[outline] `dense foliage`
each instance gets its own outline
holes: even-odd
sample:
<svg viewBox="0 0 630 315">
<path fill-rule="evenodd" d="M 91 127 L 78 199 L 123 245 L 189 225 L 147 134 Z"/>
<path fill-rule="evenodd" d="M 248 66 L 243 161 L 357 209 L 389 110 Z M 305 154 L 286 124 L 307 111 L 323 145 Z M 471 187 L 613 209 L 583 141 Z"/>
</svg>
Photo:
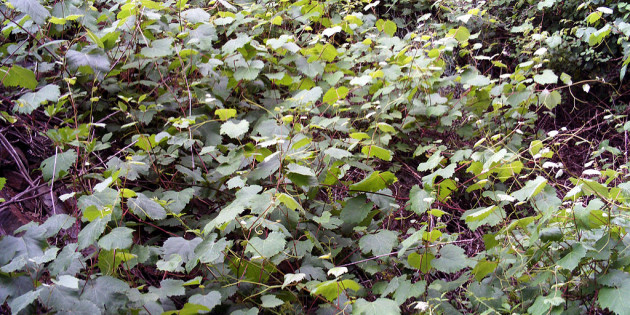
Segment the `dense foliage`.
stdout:
<svg viewBox="0 0 630 315">
<path fill-rule="evenodd" d="M 11 207 L 27 213 L 30 222 L 0 239 L 0 301 L 3 311 L 28 313 L 239 314 L 275 313 L 362 314 L 439 313 L 495 313 L 568 314 L 608 312 L 630 315 L 630 262 L 628 157 L 628 88 L 626 74 L 630 52 L 630 4 L 616 1 L 496 0 L 486 2 L 403 0 L 198 1 L 104 0 L 89 1 L 5 0 L 0 6 L 2 18 L 0 136 L 2 171 L 0 212 L 9 213 Z M 24 207 L 35 199 L 40 209 Z"/>
</svg>

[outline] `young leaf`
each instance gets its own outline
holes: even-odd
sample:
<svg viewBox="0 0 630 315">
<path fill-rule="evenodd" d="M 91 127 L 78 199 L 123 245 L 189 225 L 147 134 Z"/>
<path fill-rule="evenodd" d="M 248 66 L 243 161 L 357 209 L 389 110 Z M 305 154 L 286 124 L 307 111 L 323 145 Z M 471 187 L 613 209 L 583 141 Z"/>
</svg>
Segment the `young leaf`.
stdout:
<svg viewBox="0 0 630 315">
<path fill-rule="evenodd" d="M 390 172 L 385 172 L 375 171 L 361 181 L 352 185 L 349 187 L 351 190 L 371 192 L 375 192 L 385 188 L 397 181 L 397 179 L 394 174 Z"/>
<path fill-rule="evenodd" d="M 364 154 L 369 158 L 374 157 L 376 157 L 382 160 L 389 161 L 393 160 L 392 159 L 392 155 L 391 151 L 388 150 L 375 145 L 372 145 L 368 146 L 364 146 L 361 151 Z"/>
<path fill-rule="evenodd" d="M 38 83 L 34 73 L 30 70 L 17 65 L 13 65 L 10 69 L 3 67 L 0 68 L 0 78 L 4 86 L 11 87 L 19 86 L 33 90 L 36 88 Z"/>
</svg>

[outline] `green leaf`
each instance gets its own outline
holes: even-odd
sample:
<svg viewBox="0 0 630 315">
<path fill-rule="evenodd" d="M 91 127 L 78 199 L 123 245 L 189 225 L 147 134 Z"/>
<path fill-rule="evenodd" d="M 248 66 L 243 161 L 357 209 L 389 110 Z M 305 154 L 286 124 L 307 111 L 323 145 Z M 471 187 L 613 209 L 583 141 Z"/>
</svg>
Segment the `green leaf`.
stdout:
<svg viewBox="0 0 630 315">
<path fill-rule="evenodd" d="M 285 237 L 282 233 L 278 232 L 272 232 L 264 240 L 258 237 L 252 238 L 247 244 L 245 251 L 253 254 L 255 258 L 263 258 L 268 259 L 284 250 L 286 242 Z"/>
<path fill-rule="evenodd" d="M 8 2 L 14 7 L 24 13 L 30 16 L 33 21 L 37 24 L 42 25 L 46 23 L 47 18 L 51 16 L 50 12 L 42 5 L 39 0 L 9 0 Z M 14 313 L 18 313 L 15 310 Z"/>
<path fill-rule="evenodd" d="M 26 307 L 34 302 L 39 296 L 42 290 L 40 289 L 34 291 L 30 291 L 17 297 L 9 302 L 8 305 L 10 307 L 12 314 L 17 314 Z"/>
<path fill-rule="evenodd" d="M 431 265 L 439 271 L 447 273 L 454 273 L 459 271 L 472 265 L 472 260 L 466 256 L 464 249 L 457 246 L 450 244 L 448 244 L 440 249 L 440 257 L 435 259 L 431 261 Z"/>
<path fill-rule="evenodd" d="M 388 150 L 375 145 L 371 145 L 367 146 L 364 146 L 361 151 L 364 154 L 369 158 L 374 157 L 376 157 L 382 160 L 389 161 L 393 160 L 392 159 L 392 152 Z"/>
<path fill-rule="evenodd" d="M 23 95 L 17 100 L 17 104 L 14 106 L 14 110 L 20 113 L 26 114 L 30 114 L 36 109 L 44 102 L 58 102 L 60 95 L 60 91 L 59 86 L 54 84 L 50 84 L 43 87 L 36 92 L 30 92 Z"/>
<path fill-rule="evenodd" d="M 294 210 L 298 209 L 303 210 L 302 206 L 292 197 L 289 195 L 285 193 L 277 193 L 275 197 L 276 199 L 287 207 L 292 210 Z"/>
<path fill-rule="evenodd" d="M 238 33 L 237 38 L 233 39 L 230 40 L 225 43 L 221 49 L 224 54 L 230 54 L 234 52 L 238 49 L 242 47 L 246 44 L 250 42 L 252 38 L 246 34 L 242 33 Z"/>
<path fill-rule="evenodd" d="M 489 206 L 489 207 L 478 209 L 468 214 L 465 218 L 466 223 L 478 221 L 482 221 L 492 214 L 495 210 L 499 208 L 498 206 Z"/>
<path fill-rule="evenodd" d="M 129 198 L 127 201 L 127 205 L 131 211 L 135 214 L 143 217 L 146 216 L 154 220 L 160 220 L 166 218 L 167 213 L 161 205 L 155 201 L 149 198 L 142 193 L 137 193 L 137 197 L 133 198 Z"/>
<path fill-rule="evenodd" d="M 4 86 L 10 87 L 14 87 L 18 86 L 32 90 L 33 90 L 37 87 L 38 83 L 34 73 L 30 70 L 17 65 L 13 65 L 12 67 L 8 69 L 5 67 L 0 67 L 0 77 Z"/>
<path fill-rule="evenodd" d="M 359 241 L 359 246 L 362 252 L 365 254 L 371 253 L 375 256 L 386 254 L 390 253 L 397 244 L 397 233 L 389 230 L 382 230 L 375 234 L 369 234 L 362 237 Z"/>
<path fill-rule="evenodd" d="M 586 257 L 586 248 L 580 243 L 574 243 L 570 251 L 562 258 L 556 262 L 557 265 L 565 269 L 572 271 L 578 266 L 582 258 Z"/>
<path fill-rule="evenodd" d="M 397 181 L 397 179 L 394 174 L 388 171 L 386 172 L 375 171 L 361 181 L 350 186 L 349 188 L 352 190 L 370 192 L 375 192 L 385 188 Z"/>
<path fill-rule="evenodd" d="M 123 249 L 129 248 L 133 243 L 132 232 L 133 234 L 134 230 L 126 227 L 116 227 L 111 232 L 104 236 L 98 241 L 98 245 L 102 248 L 106 250 Z"/>
<path fill-rule="evenodd" d="M 183 285 L 184 281 L 180 280 L 170 279 L 165 279 L 160 282 L 160 288 L 150 287 L 149 292 L 157 294 L 159 297 L 163 298 L 173 296 L 181 296 L 185 295 L 185 288 Z"/>
<path fill-rule="evenodd" d="M 355 302 L 353 306 L 352 315 L 371 315 L 375 314 L 384 315 L 397 315 L 401 314 L 400 309 L 395 301 L 385 298 L 378 298 L 373 302 L 369 302 L 364 299 L 360 299 Z"/>
<path fill-rule="evenodd" d="M 547 181 L 544 177 L 538 176 L 535 180 L 531 180 L 526 183 L 525 187 L 519 190 L 512 193 L 511 196 L 522 202 L 534 197 L 543 190 L 546 185 Z"/>
<path fill-rule="evenodd" d="M 179 214 L 186 206 L 192 199 L 195 191 L 193 188 L 187 188 L 180 191 L 168 191 L 164 192 L 163 199 L 168 201 L 165 207 L 175 214 Z"/>
<path fill-rule="evenodd" d="M 242 120 L 236 123 L 232 120 L 226 122 L 221 125 L 220 130 L 220 134 L 224 134 L 230 137 L 230 138 L 237 139 L 245 134 L 249 129 L 249 122 L 245 120 Z"/>
<path fill-rule="evenodd" d="M 354 280 L 347 279 L 342 281 L 332 280 L 321 283 L 313 290 L 311 291 L 311 295 L 321 295 L 331 302 L 338 298 L 344 291 L 349 290 L 357 291 L 361 289 L 361 286 Z"/>
<path fill-rule="evenodd" d="M 387 20 L 383 25 L 383 31 L 388 35 L 391 37 L 394 35 L 397 29 L 397 24 L 390 20 Z"/>
<path fill-rule="evenodd" d="M 545 85 L 548 84 L 556 84 L 558 80 L 558 76 L 554 74 L 553 70 L 546 69 L 540 74 L 538 74 L 534 76 L 534 80 L 536 83 Z"/>
<path fill-rule="evenodd" d="M 0 192 L 3 189 L 6 183 L 6 178 L 2 177 L 0 177 Z"/>
<path fill-rule="evenodd" d="M 615 288 L 606 287 L 599 290 L 597 300 L 599 305 L 604 309 L 608 309 L 616 314 L 621 315 L 630 314 L 630 304 L 626 301 L 630 295 L 630 283 L 625 283 L 620 286 Z"/>
<path fill-rule="evenodd" d="M 222 238 L 217 241 L 216 239 L 216 235 L 212 234 L 214 235 L 208 237 L 199 244 L 194 250 L 194 254 L 196 259 L 198 259 L 200 263 L 214 264 L 220 262 L 224 256 L 223 251 L 225 250 L 229 243 L 225 238 Z"/>
<path fill-rule="evenodd" d="M 347 200 L 345 205 L 340 214 L 340 219 L 344 221 L 345 223 L 353 225 L 357 224 L 364 220 L 368 215 L 372 209 L 374 204 L 370 202 L 368 204 L 366 195 L 362 194 L 358 196 Z"/>
<path fill-rule="evenodd" d="M 323 98 L 323 102 L 327 103 L 331 105 L 338 101 L 339 100 L 341 100 L 345 99 L 349 92 L 348 88 L 344 87 L 340 87 L 336 89 L 332 87 L 324 94 Z"/>
<path fill-rule="evenodd" d="M 561 95 L 558 91 L 554 91 L 556 90 L 550 92 L 546 89 L 540 93 L 539 98 L 548 109 L 554 109 L 555 107 L 561 103 Z"/>
<path fill-rule="evenodd" d="M 52 156 L 48 158 L 41 163 L 42 177 L 47 181 L 51 180 L 54 177 L 55 180 L 59 179 L 65 176 L 70 168 L 76 161 L 77 155 L 73 148 L 68 151 L 58 154 Z"/>
<path fill-rule="evenodd" d="M 426 200 L 431 197 L 425 190 L 421 189 L 418 185 L 414 185 L 411 189 L 409 193 L 409 197 L 408 208 L 417 214 L 421 215 L 429 209 L 432 203 L 430 200 Z"/>
<path fill-rule="evenodd" d="M 109 59 L 105 53 L 101 50 L 93 50 L 87 53 L 81 52 L 74 50 L 69 50 L 65 56 L 70 69 L 76 70 L 80 67 L 85 66 L 89 67 L 97 73 L 106 74 L 110 69 L 110 63 Z"/>
<path fill-rule="evenodd" d="M 473 269 L 472 272 L 475 277 L 476 280 L 480 282 L 489 274 L 493 272 L 497 268 L 498 264 L 498 262 L 490 261 L 483 259 L 478 262 Z"/>
<path fill-rule="evenodd" d="M 283 303 L 285 302 L 280 299 L 279 299 L 274 295 L 264 295 L 261 297 L 262 307 L 265 308 L 273 308 L 285 304 Z"/>
<path fill-rule="evenodd" d="M 435 151 L 427 161 L 419 164 L 417 168 L 418 171 L 421 172 L 434 169 L 434 168 L 438 166 L 443 159 L 441 155 L 441 151 Z"/>
<path fill-rule="evenodd" d="M 243 80 L 247 80 L 252 81 L 256 79 L 261 71 L 263 69 L 264 65 L 263 61 L 259 60 L 253 60 L 246 64 L 245 66 L 237 68 L 233 75 L 234 79 L 238 81 Z"/>
<path fill-rule="evenodd" d="M 430 271 L 432 267 L 431 262 L 435 259 L 434 255 L 428 252 L 421 254 L 414 252 L 408 256 L 407 261 L 411 267 L 419 270 L 425 274 Z"/>
<path fill-rule="evenodd" d="M 562 240 L 563 238 L 563 234 L 561 229 L 556 227 L 552 227 L 550 228 L 546 228 L 540 231 L 540 240 L 543 242 L 558 242 Z"/>
<path fill-rule="evenodd" d="M 469 30 L 465 27 L 461 26 L 456 29 L 452 29 L 449 33 L 449 35 L 453 36 L 457 41 L 461 43 L 466 41 L 470 38 L 470 34 Z"/>
<path fill-rule="evenodd" d="M 208 311 L 212 310 L 216 306 L 221 304 L 221 293 L 217 291 L 212 291 L 204 295 L 200 294 L 196 294 L 192 296 L 188 299 L 188 302 L 193 304 L 202 305 L 208 308 Z"/>
<path fill-rule="evenodd" d="M 165 39 L 160 39 L 152 41 L 149 47 L 143 47 L 140 52 L 140 54 L 148 58 L 158 58 L 165 57 L 173 55 L 174 50 L 172 44 L 174 40 L 171 38 L 163 38 Z"/>
<path fill-rule="evenodd" d="M 192 8 L 194 9 L 189 9 L 182 12 L 181 13 L 182 18 L 193 24 L 199 23 L 206 22 L 210 20 L 211 15 L 205 11 L 201 8 Z"/>
<path fill-rule="evenodd" d="M 228 109 L 222 108 L 224 109 L 216 109 L 215 112 L 215 116 L 219 116 L 219 119 L 222 121 L 226 121 L 231 118 L 236 117 L 237 113 L 236 109 Z"/>
</svg>

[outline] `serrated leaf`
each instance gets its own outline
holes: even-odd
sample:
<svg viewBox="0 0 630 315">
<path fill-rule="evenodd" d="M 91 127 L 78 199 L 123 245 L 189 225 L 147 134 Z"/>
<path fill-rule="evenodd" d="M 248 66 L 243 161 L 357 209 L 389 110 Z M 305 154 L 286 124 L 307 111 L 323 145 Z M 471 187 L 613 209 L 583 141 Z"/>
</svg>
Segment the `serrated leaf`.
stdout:
<svg viewBox="0 0 630 315">
<path fill-rule="evenodd" d="M 220 134 L 229 136 L 230 138 L 237 139 L 246 133 L 249 129 L 249 122 L 245 120 L 242 120 L 236 123 L 232 120 L 226 122 L 221 125 L 220 130 Z"/>
<path fill-rule="evenodd" d="M 150 287 L 148 291 L 156 294 L 161 297 L 180 296 L 185 295 L 185 288 L 183 285 L 184 281 L 180 280 L 170 279 L 165 279 L 160 282 L 160 288 Z"/>
<path fill-rule="evenodd" d="M 466 256 L 464 249 L 457 246 L 450 244 L 448 244 L 440 249 L 440 257 L 435 259 L 431 261 L 431 265 L 439 271 L 447 273 L 454 273 L 471 266 L 472 260 Z"/>
<path fill-rule="evenodd" d="M 94 72 L 103 74 L 108 72 L 110 68 L 110 63 L 109 59 L 105 53 L 101 50 L 93 50 L 87 53 L 74 50 L 69 50 L 65 55 L 67 62 L 71 69 L 75 70 L 83 66 L 87 66 L 91 68 Z"/>
<path fill-rule="evenodd" d="M 173 55 L 174 50 L 172 44 L 174 40 L 170 38 L 161 39 L 155 40 L 150 43 L 150 47 L 143 47 L 140 52 L 140 54 L 148 58 L 156 58 L 165 57 Z"/>
<path fill-rule="evenodd" d="M 163 199 L 168 201 L 165 207 L 175 214 L 179 214 L 186 206 L 192 199 L 195 190 L 192 188 L 187 188 L 180 191 L 168 191 L 164 192 Z"/>
<path fill-rule="evenodd" d="M 421 189 L 418 185 L 414 185 L 411 189 L 409 193 L 409 197 L 408 208 L 413 211 L 417 214 L 422 214 L 428 210 L 432 203 L 432 200 L 426 200 L 431 197 L 425 190 Z"/>
<path fill-rule="evenodd" d="M 83 300 L 89 300 L 104 310 L 106 304 L 110 310 L 115 309 L 114 305 L 120 305 L 120 302 L 125 300 L 125 295 L 123 294 L 129 290 L 129 285 L 125 282 L 119 279 L 108 276 L 100 276 L 99 278 L 87 280 L 83 287 L 82 285 L 83 294 L 79 297 Z"/>
<path fill-rule="evenodd" d="M 38 24 L 42 25 L 46 23 L 47 18 L 51 16 L 50 12 L 41 4 L 39 0 L 9 0 L 8 2 L 14 7 L 24 13 L 30 16 L 33 21 Z"/>
<path fill-rule="evenodd" d="M 401 314 L 400 309 L 397 303 L 391 299 L 383 298 L 378 298 L 373 302 L 369 302 L 364 299 L 360 299 L 355 302 L 353 306 L 352 315 L 371 315 L 375 314 L 384 315 L 397 315 Z"/>
<path fill-rule="evenodd" d="M 104 236 L 98 241 L 98 245 L 102 248 L 106 250 L 123 249 L 129 248 L 133 243 L 133 239 L 132 234 L 135 230 L 125 227 L 116 227 L 111 232 Z"/>
<path fill-rule="evenodd" d="M 198 23 L 205 22 L 210 20 L 211 15 L 200 8 L 192 8 L 194 9 L 189 9 L 182 12 L 181 15 L 184 19 L 191 23 Z"/>
<path fill-rule="evenodd" d="M 1 67 L 0 70 L 0 78 L 4 86 L 10 87 L 14 87 L 18 86 L 26 88 L 33 90 L 37 87 L 38 83 L 34 73 L 30 70 L 14 64 L 11 68 Z"/>
<path fill-rule="evenodd" d="M 599 305 L 604 309 L 608 309 L 616 314 L 621 315 L 630 314 L 630 305 L 627 301 L 628 296 L 630 296 L 630 284 L 624 284 L 620 286 L 615 288 L 606 287 L 599 290 L 597 300 Z"/>
<path fill-rule="evenodd" d="M 316 176 L 312 169 L 308 167 L 294 163 L 292 163 L 287 166 L 287 170 L 289 173 L 293 173 L 302 175 L 307 176 Z"/>
<path fill-rule="evenodd" d="M 35 301 L 39 296 L 42 290 L 39 289 L 34 291 L 30 291 L 13 299 L 13 300 L 9 301 L 8 306 L 10 307 L 12 314 L 17 314 L 26 307 Z"/>
<path fill-rule="evenodd" d="M 252 81 L 256 79 L 261 71 L 263 69 L 264 65 L 263 61 L 259 60 L 253 60 L 246 64 L 245 66 L 239 67 L 236 69 L 233 75 L 234 79 L 238 81 L 243 80 L 247 80 Z"/>
<path fill-rule="evenodd" d="M 341 159 L 352 156 L 352 153 L 351 153 L 346 150 L 335 148 L 329 148 L 324 151 L 324 154 L 332 157 L 336 159 Z"/>
<path fill-rule="evenodd" d="M 285 302 L 280 299 L 279 299 L 274 295 L 264 295 L 261 297 L 262 307 L 265 308 L 273 308 L 281 305 Z"/>
<path fill-rule="evenodd" d="M 546 69 L 540 74 L 538 74 L 534 76 L 534 80 L 536 83 L 545 85 L 548 84 L 556 84 L 558 80 L 558 76 L 554 74 L 553 70 Z"/>
<path fill-rule="evenodd" d="M 216 236 L 212 236 L 202 241 L 194 250 L 195 258 L 199 260 L 200 263 L 204 263 L 213 264 L 221 261 L 221 258 L 225 255 L 221 252 L 225 250 L 229 243 L 224 237 L 216 241 Z"/>
<path fill-rule="evenodd" d="M 306 276 L 307 275 L 303 273 L 291 274 L 293 273 L 288 273 L 284 275 L 284 281 L 282 286 L 281 289 L 283 289 L 287 286 L 294 283 L 298 283 L 302 281 Z"/>
<path fill-rule="evenodd" d="M 17 100 L 17 104 L 14 106 L 14 110 L 20 113 L 26 114 L 30 114 L 36 109 L 44 102 L 58 102 L 60 95 L 60 91 L 59 86 L 54 84 L 50 84 L 43 87 L 35 92 L 30 92 L 23 95 Z"/>
<path fill-rule="evenodd" d="M 188 300 L 188 302 L 193 304 L 202 305 L 208 308 L 208 311 L 212 310 L 216 306 L 221 304 L 221 293 L 217 291 L 213 291 L 204 295 L 200 294 L 196 294 L 192 296 Z"/>
<path fill-rule="evenodd" d="M 441 151 L 435 151 L 427 161 L 419 164 L 417 168 L 418 171 L 421 172 L 433 169 L 439 165 L 443 158 L 441 155 Z"/>
<path fill-rule="evenodd" d="M 578 266 L 582 258 L 586 257 L 586 248 L 580 243 L 574 243 L 570 251 L 562 258 L 556 262 L 557 265 L 565 269 L 572 271 Z"/>
<path fill-rule="evenodd" d="M 394 174 L 390 172 L 385 172 L 375 171 L 361 181 L 350 186 L 349 188 L 352 190 L 368 192 L 375 192 L 380 190 L 386 188 L 397 181 L 397 179 Z"/>
<path fill-rule="evenodd" d="M 250 240 L 247 244 L 245 251 L 251 253 L 255 257 L 268 259 L 284 250 L 286 242 L 285 238 L 283 234 L 279 232 L 272 232 L 264 239 L 257 237 Z"/>
<path fill-rule="evenodd" d="M 242 33 L 239 33 L 235 39 L 232 39 L 226 42 L 221 49 L 224 54 L 230 54 L 234 52 L 238 49 L 242 47 L 246 44 L 250 42 L 252 38 L 246 34 Z"/>
<path fill-rule="evenodd" d="M 68 150 L 68 151 L 58 154 L 52 156 L 43 161 L 41 165 L 42 171 L 42 177 L 47 181 L 51 180 L 54 176 L 55 180 L 60 179 L 63 175 L 67 173 L 71 166 L 76 162 L 77 156 L 76 151 L 73 149 Z"/>
<path fill-rule="evenodd" d="M 160 204 L 155 201 L 150 199 L 145 195 L 141 193 L 137 193 L 137 197 L 133 198 L 129 198 L 127 201 L 127 205 L 134 214 L 139 215 L 143 217 L 146 216 L 154 220 L 160 220 L 166 218 L 166 212 Z"/>
<path fill-rule="evenodd" d="M 389 230 L 382 230 L 375 234 L 369 234 L 362 237 L 359 241 L 359 246 L 362 252 L 365 254 L 371 253 L 375 256 L 386 254 L 391 252 L 393 248 L 397 245 L 397 233 Z"/>
</svg>

